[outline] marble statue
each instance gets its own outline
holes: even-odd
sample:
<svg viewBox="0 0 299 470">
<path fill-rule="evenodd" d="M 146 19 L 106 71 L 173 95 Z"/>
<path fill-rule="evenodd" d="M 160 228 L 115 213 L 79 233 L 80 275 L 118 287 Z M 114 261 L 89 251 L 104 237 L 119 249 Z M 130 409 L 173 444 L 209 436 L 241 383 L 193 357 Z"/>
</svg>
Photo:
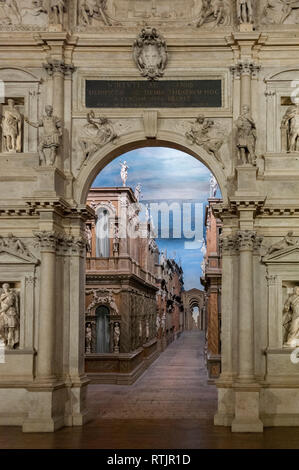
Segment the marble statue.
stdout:
<svg viewBox="0 0 299 470">
<path fill-rule="evenodd" d="M 210 178 L 210 198 L 215 198 L 217 193 L 218 185 L 217 181 L 213 174 L 212 174 Z"/>
<path fill-rule="evenodd" d="M 287 152 L 295 152 L 299 151 L 299 100 L 296 98 L 296 104 L 292 105 L 293 106 L 288 107 L 283 117 L 281 126 L 282 136 L 282 147 L 286 147 Z"/>
<path fill-rule="evenodd" d="M 166 330 L 166 313 L 164 312 L 162 316 L 161 323 L 162 332 L 165 332 Z"/>
<path fill-rule="evenodd" d="M 10 25 L 16 22 L 16 23 L 20 24 L 22 21 L 21 13 L 16 0 L 0 0 L 0 24 L 6 25 Z"/>
<path fill-rule="evenodd" d="M 114 325 L 113 333 L 114 345 L 114 352 L 117 353 L 119 352 L 120 334 L 120 324 L 119 322 L 115 322 Z"/>
<path fill-rule="evenodd" d="M 150 320 L 146 319 L 146 326 L 145 330 L 146 334 L 146 339 L 149 339 L 150 335 L 149 321 Z"/>
<path fill-rule="evenodd" d="M 3 283 L 0 295 L 0 335 L 4 341 L 6 347 L 10 349 L 14 349 L 18 345 L 19 341 L 19 313 L 18 296 L 15 290 L 10 288 L 9 283 Z"/>
<path fill-rule="evenodd" d="M 289 231 L 285 237 L 281 240 L 277 242 L 270 246 L 267 252 L 268 256 L 269 255 L 275 252 L 286 249 L 293 246 L 297 246 L 298 245 L 298 241 L 293 235 L 293 231 Z"/>
<path fill-rule="evenodd" d="M 138 36 L 133 45 L 133 58 L 142 76 L 147 78 L 150 80 L 155 80 L 163 76 L 168 60 L 168 53 L 166 43 L 165 41 L 155 28 L 145 27 Z"/>
<path fill-rule="evenodd" d="M 123 185 L 124 188 L 126 185 L 127 180 L 128 176 L 128 170 L 129 168 L 126 161 L 122 162 L 120 162 L 121 170 L 121 178 Z"/>
<path fill-rule="evenodd" d="M 22 116 L 16 107 L 14 99 L 8 99 L 8 105 L 5 109 L 2 117 L 2 121 L 1 125 L 4 144 L 4 151 L 9 152 L 20 153 L 22 149 Z"/>
<path fill-rule="evenodd" d="M 215 27 L 221 24 L 226 26 L 229 22 L 229 7 L 224 0 L 215 0 L 213 3 L 212 0 L 203 0 L 201 10 L 199 16 L 199 20 L 197 23 L 197 27 L 201 27 L 204 23 L 208 23 L 212 22 L 215 23 Z"/>
<path fill-rule="evenodd" d="M 53 115 L 53 107 L 48 104 L 45 108 L 46 113 L 38 123 L 33 123 L 28 120 L 28 118 L 25 118 L 25 122 L 32 126 L 36 128 L 43 127 L 44 131 L 43 135 L 39 144 L 39 151 L 40 163 L 45 165 L 52 166 L 55 164 L 58 149 L 61 143 L 62 133 L 62 123 L 60 119 Z M 50 149 L 50 156 L 48 160 L 46 158 L 45 149 Z"/>
<path fill-rule="evenodd" d="M 138 202 L 140 201 L 141 193 L 141 185 L 142 184 L 138 183 L 135 189 L 134 194 L 137 201 Z"/>
<path fill-rule="evenodd" d="M 92 351 L 92 329 L 90 324 L 88 324 L 86 325 L 85 338 L 85 345 L 86 353 L 91 353 Z"/>
<path fill-rule="evenodd" d="M 208 153 L 212 153 L 222 166 L 224 169 L 224 166 L 220 154 L 220 150 L 224 142 L 224 140 L 210 135 L 210 132 L 214 125 L 214 121 L 210 119 L 206 119 L 204 115 L 199 115 L 196 119 L 194 123 L 191 122 L 192 126 L 190 130 L 186 132 L 186 137 L 192 144 L 196 144 L 203 147 Z"/>
<path fill-rule="evenodd" d="M 156 329 L 157 335 L 159 331 L 161 326 L 161 320 L 159 315 L 157 315 L 156 320 Z"/>
<path fill-rule="evenodd" d="M 117 225 L 114 225 L 113 234 L 113 252 L 115 256 L 119 253 L 119 230 Z"/>
<path fill-rule="evenodd" d="M 87 249 L 88 252 L 91 252 L 92 244 L 92 233 L 90 228 L 89 225 L 86 225 L 85 228 L 85 233 Z"/>
<path fill-rule="evenodd" d="M 82 23 L 88 25 L 92 24 L 92 19 L 98 20 L 102 20 L 106 26 L 112 26 L 106 13 L 107 5 L 107 0 L 82 0 L 80 6 L 80 18 Z"/>
<path fill-rule="evenodd" d="M 242 112 L 237 121 L 237 146 L 240 158 L 243 164 L 249 164 L 254 165 L 256 158 L 255 151 L 257 134 L 256 136 L 256 126 L 254 121 L 250 114 L 250 110 L 249 106 L 245 105 L 242 108 Z"/>
<path fill-rule="evenodd" d="M 284 305 L 283 314 L 284 338 L 284 346 L 291 347 L 296 347 L 299 343 L 299 288 L 297 285 L 294 289 L 293 294 L 289 296 Z"/>
<path fill-rule="evenodd" d="M 283 4 L 282 11 L 282 15 L 280 21 L 281 24 L 283 24 L 293 11 L 299 9 L 299 1 L 297 0 L 281 0 Z"/>
<path fill-rule="evenodd" d="M 50 0 L 50 9 L 53 15 L 53 23 L 63 25 L 63 22 L 64 12 L 66 12 L 66 0 Z"/>
<path fill-rule="evenodd" d="M 83 152 L 84 158 L 82 165 L 86 163 L 87 159 L 91 158 L 99 149 L 109 142 L 116 140 L 117 136 L 110 121 L 106 117 L 102 117 L 96 118 L 94 111 L 92 109 L 87 115 L 87 124 L 84 125 L 81 135 L 79 139 L 79 144 Z"/>
<path fill-rule="evenodd" d="M 244 23 L 247 24 L 252 24 L 253 22 L 253 0 L 237 0 L 237 17 L 240 24 Z"/>
</svg>

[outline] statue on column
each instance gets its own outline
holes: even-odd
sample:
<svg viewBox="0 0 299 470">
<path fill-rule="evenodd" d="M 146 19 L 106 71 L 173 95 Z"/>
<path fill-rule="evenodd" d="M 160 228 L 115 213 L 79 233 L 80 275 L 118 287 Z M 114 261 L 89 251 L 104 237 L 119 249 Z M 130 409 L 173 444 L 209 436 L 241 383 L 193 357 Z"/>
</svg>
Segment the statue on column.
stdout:
<svg viewBox="0 0 299 470">
<path fill-rule="evenodd" d="M 122 162 L 120 162 L 121 170 L 121 178 L 123 185 L 124 188 L 126 185 L 127 180 L 128 176 L 128 170 L 129 168 L 126 161 Z"/>
<path fill-rule="evenodd" d="M 286 301 L 284 305 L 283 314 L 284 338 L 284 345 L 288 347 L 296 347 L 299 343 L 299 288 L 298 286 L 294 288 L 294 292 Z"/>
<path fill-rule="evenodd" d="M 2 117 L 2 125 L 1 123 L 4 145 L 4 150 L 7 152 L 11 152 L 20 153 L 22 145 L 22 116 L 16 107 L 14 99 L 8 99 L 8 106 L 4 110 Z"/>
<path fill-rule="evenodd" d="M 58 24 L 63 25 L 63 22 L 64 12 L 66 12 L 66 1 L 64 0 L 50 0 L 50 8 L 54 18 L 54 24 Z"/>
<path fill-rule="evenodd" d="M 285 113 L 283 117 L 281 126 L 282 136 L 282 144 L 283 150 L 287 150 L 287 152 L 295 152 L 299 151 L 299 99 L 296 99 L 296 103 L 288 108 Z"/>
<path fill-rule="evenodd" d="M 140 201 L 141 193 L 141 185 L 142 184 L 138 183 L 135 189 L 134 194 L 137 201 L 138 202 Z"/>
<path fill-rule="evenodd" d="M 237 14 L 238 20 L 240 24 L 252 24 L 253 22 L 253 1 L 251 0 L 237 0 Z"/>
<path fill-rule="evenodd" d="M 245 105 L 242 108 L 242 112 L 237 121 L 237 147 L 239 152 L 239 156 L 243 164 L 249 164 L 254 165 L 256 158 L 255 151 L 257 134 L 256 133 L 256 126 L 254 121 L 250 114 L 250 110 L 249 106 Z"/>
<path fill-rule="evenodd" d="M 119 322 L 115 322 L 114 325 L 113 333 L 114 345 L 114 352 L 117 353 L 119 352 L 120 336 L 120 324 Z"/>
<path fill-rule="evenodd" d="M 32 126 L 36 128 L 43 127 L 44 132 L 39 145 L 39 149 L 40 163 L 45 165 L 52 166 L 55 164 L 58 149 L 61 143 L 62 133 L 62 124 L 61 120 L 57 117 L 53 115 L 53 107 L 48 104 L 45 108 L 46 113 L 38 123 L 33 123 L 28 120 L 28 118 L 25 118 L 25 122 Z M 45 149 L 50 149 L 50 156 L 47 162 L 45 153 Z"/>
<path fill-rule="evenodd" d="M 10 349 L 14 349 L 18 345 L 19 341 L 19 312 L 18 297 L 14 289 L 11 289 L 8 283 L 3 283 L 0 295 L 0 335 L 4 341 L 5 345 Z"/>
</svg>

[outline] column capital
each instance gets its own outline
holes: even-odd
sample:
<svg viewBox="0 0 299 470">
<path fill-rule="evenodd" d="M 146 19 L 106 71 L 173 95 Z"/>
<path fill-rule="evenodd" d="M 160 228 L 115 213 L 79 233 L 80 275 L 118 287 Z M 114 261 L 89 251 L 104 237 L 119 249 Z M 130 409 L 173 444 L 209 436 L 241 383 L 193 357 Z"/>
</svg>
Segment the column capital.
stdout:
<svg viewBox="0 0 299 470">
<path fill-rule="evenodd" d="M 224 255 L 231 255 L 237 252 L 238 250 L 238 246 L 237 242 L 236 235 L 231 235 L 227 236 L 222 236 L 220 240 L 220 248 L 223 256 Z"/>
<path fill-rule="evenodd" d="M 51 251 L 56 252 L 57 245 L 59 240 L 59 235 L 57 232 L 53 231 L 39 231 L 41 232 L 37 232 L 33 235 L 37 238 L 37 244 L 39 244 L 41 251 Z"/>
<path fill-rule="evenodd" d="M 49 76 L 51 76 L 51 77 L 55 74 L 60 74 L 64 76 L 70 76 L 75 71 L 75 67 L 71 64 L 67 64 L 62 60 L 52 59 L 54 60 L 48 59 L 47 63 L 43 64 L 43 68 L 45 69 Z"/>
</svg>

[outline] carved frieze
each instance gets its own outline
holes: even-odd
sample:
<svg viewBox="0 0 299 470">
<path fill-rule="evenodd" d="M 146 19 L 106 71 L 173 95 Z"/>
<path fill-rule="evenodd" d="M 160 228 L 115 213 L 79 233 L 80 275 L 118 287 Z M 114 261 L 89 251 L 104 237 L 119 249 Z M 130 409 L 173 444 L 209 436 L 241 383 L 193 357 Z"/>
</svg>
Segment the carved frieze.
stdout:
<svg viewBox="0 0 299 470">
<path fill-rule="evenodd" d="M 48 8 L 48 4 L 47 0 L 0 0 L 0 30 L 9 31 L 35 31 L 47 29 L 49 21 Z"/>
<path fill-rule="evenodd" d="M 261 13 L 262 15 L 261 23 L 270 25 L 273 24 L 279 25 L 288 24 L 297 24 L 299 21 L 299 3 L 296 1 L 290 1 L 282 0 L 284 1 L 270 0 L 263 0 L 261 7 L 262 7 Z"/>
<path fill-rule="evenodd" d="M 166 43 L 163 37 L 159 34 L 155 28 L 145 27 L 141 31 L 133 45 L 133 59 L 142 76 L 147 78 L 150 80 L 155 80 L 163 76 L 168 60 L 168 53 Z"/>
<path fill-rule="evenodd" d="M 35 257 L 28 249 L 22 241 L 11 233 L 9 233 L 7 237 L 0 236 L 0 254 L 5 253 L 15 256 L 22 261 L 31 263 L 35 263 L 38 261 Z"/>
<path fill-rule="evenodd" d="M 229 1 L 225 0 L 203 0 L 201 8 L 199 15 L 199 19 L 197 22 L 197 27 L 201 27 L 205 25 L 210 25 L 214 28 L 218 26 L 228 26 L 231 22 L 231 9 Z"/>
</svg>

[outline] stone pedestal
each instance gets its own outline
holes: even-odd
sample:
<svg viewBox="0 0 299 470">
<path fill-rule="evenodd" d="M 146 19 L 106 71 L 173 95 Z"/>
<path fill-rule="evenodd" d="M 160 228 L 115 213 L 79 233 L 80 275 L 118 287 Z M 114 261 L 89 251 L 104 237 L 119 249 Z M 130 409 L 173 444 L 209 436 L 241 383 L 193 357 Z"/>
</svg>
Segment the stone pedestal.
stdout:
<svg viewBox="0 0 299 470">
<path fill-rule="evenodd" d="M 36 169 L 38 177 L 38 190 L 34 194 L 35 197 L 55 197 L 59 196 L 63 197 L 65 193 L 65 186 L 66 180 L 64 174 L 58 168 L 48 167 L 40 167 Z"/>
<path fill-rule="evenodd" d="M 253 196 L 258 196 L 257 187 L 257 180 L 256 182 L 257 174 L 257 167 L 250 165 L 243 165 L 236 167 L 237 175 L 238 188 L 236 194 L 236 196 L 248 195 L 249 192 Z"/>
<path fill-rule="evenodd" d="M 259 390 L 253 387 L 247 387 L 243 389 L 236 389 L 235 394 L 235 417 L 232 423 L 232 432 L 263 432 L 263 424 L 259 417 Z"/>
</svg>

